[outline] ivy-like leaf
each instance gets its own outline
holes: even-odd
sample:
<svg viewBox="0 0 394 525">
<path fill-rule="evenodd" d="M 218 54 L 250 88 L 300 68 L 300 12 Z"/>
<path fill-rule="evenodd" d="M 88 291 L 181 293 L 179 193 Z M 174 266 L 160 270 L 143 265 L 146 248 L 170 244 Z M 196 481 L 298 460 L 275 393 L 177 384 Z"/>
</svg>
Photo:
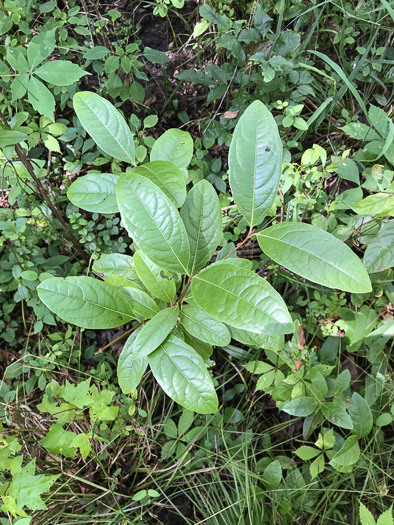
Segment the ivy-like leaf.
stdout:
<svg viewBox="0 0 394 525">
<path fill-rule="evenodd" d="M 164 161 L 153 161 L 137 167 L 133 169 L 132 173 L 146 177 L 158 186 L 166 195 L 177 208 L 182 206 L 186 197 L 186 184 L 185 179 L 180 169 L 170 162 Z"/>
<path fill-rule="evenodd" d="M 229 153 L 229 180 L 234 200 L 243 215 L 251 226 L 260 224 L 270 208 L 277 193 L 282 163 L 282 144 L 278 131 L 277 125 L 271 113 L 261 101 L 254 101 L 245 111 L 239 120 L 234 131 Z"/>
<path fill-rule="evenodd" d="M 216 193 L 212 185 L 206 180 L 202 180 L 195 185 L 188 194 L 181 211 L 181 217 L 185 225 L 189 241 L 191 255 L 189 264 L 189 268 L 192 275 L 203 267 L 212 257 L 220 241 L 222 233 L 222 224 L 220 204 Z"/>
<path fill-rule="evenodd" d="M 258 242 L 262 250 L 277 263 L 309 280 L 326 286 L 356 293 L 363 293 L 370 292 L 372 288 L 368 274 L 360 260 L 351 250 L 348 246 L 332 235 L 311 225 L 303 223 L 280 223 L 264 230 L 257 235 Z"/>
<path fill-rule="evenodd" d="M 152 182 L 146 178 L 130 173 L 120 175 L 117 185 L 117 200 L 124 225 L 135 242 L 152 261 L 166 269 L 181 273 L 188 273 L 187 269 L 190 255 L 190 250 L 185 227 L 175 207 L 165 194 Z"/>
<path fill-rule="evenodd" d="M 292 332 L 294 328 L 291 317 L 281 296 L 265 280 L 249 270 L 232 265 L 223 263 L 219 265 L 213 265 L 203 270 L 193 278 L 192 287 L 192 294 L 197 304 L 207 313 L 218 320 L 236 328 L 256 333 L 271 335 L 278 335 Z"/>
<path fill-rule="evenodd" d="M 74 95 L 73 101 L 75 111 L 82 125 L 99 147 L 108 155 L 119 160 L 134 164 L 134 158 L 135 150 L 134 141 L 130 130 L 123 117 L 119 112 L 110 102 L 96 94 L 91 92 L 79 92 Z"/>
<path fill-rule="evenodd" d="M 104 328 L 116 328 L 136 317 L 127 301 L 117 289 L 97 279 L 84 276 L 79 277 L 51 278 L 44 281 L 37 287 L 39 296 L 43 303 L 63 320 L 81 327 L 93 329 Z"/>
<path fill-rule="evenodd" d="M 134 359 L 140 359 L 146 357 L 158 348 L 172 331 L 177 321 L 179 313 L 178 305 L 165 309 L 156 314 L 150 321 L 139 330 L 138 334 L 133 344 L 133 353 Z"/>
<path fill-rule="evenodd" d="M 111 174 L 103 174 L 89 174 L 79 178 L 72 183 L 67 192 L 68 199 L 76 206 L 92 213 L 117 213 L 119 210 L 116 199 L 116 184 L 119 176 Z"/>
<path fill-rule="evenodd" d="M 175 401 L 182 406 L 186 408 L 202 414 L 216 413 L 218 406 L 218 399 L 210 375 L 202 358 L 188 345 L 180 339 L 174 336 L 169 336 L 163 344 L 148 357 L 149 364 L 156 379 L 165 392 Z"/>
<path fill-rule="evenodd" d="M 197 308 L 186 307 L 182 309 L 181 315 L 180 317 L 181 323 L 185 330 L 198 339 L 211 345 L 220 346 L 227 346 L 231 340 L 230 332 L 224 324 L 212 318 L 212 317 L 202 310 Z"/>
</svg>

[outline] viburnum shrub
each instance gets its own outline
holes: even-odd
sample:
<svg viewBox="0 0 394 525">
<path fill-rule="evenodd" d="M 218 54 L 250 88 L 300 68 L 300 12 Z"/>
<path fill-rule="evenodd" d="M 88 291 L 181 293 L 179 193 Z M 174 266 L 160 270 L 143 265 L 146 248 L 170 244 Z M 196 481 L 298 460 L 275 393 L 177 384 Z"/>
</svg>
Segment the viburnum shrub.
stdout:
<svg viewBox="0 0 394 525">
<path fill-rule="evenodd" d="M 153 145 L 149 162 L 136 167 L 134 138 L 123 117 L 110 102 L 91 92 L 80 92 L 74 96 L 74 108 L 82 125 L 105 154 L 134 166 L 129 171 L 118 176 L 113 174 L 90 174 L 76 180 L 69 188 L 68 197 L 74 204 L 87 211 L 111 214 L 117 211 L 134 244 L 134 257 L 120 254 L 103 255 L 93 266 L 94 270 L 105 275 L 105 280 L 87 276 L 47 279 L 38 286 L 40 299 L 64 321 L 89 329 L 108 329 L 134 322 L 118 362 L 118 378 L 124 394 L 135 390 L 148 366 L 165 392 L 180 405 L 200 413 L 215 413 L 219 404 L 207 364 L 214 346 L 227 346 L 232 338 L 243 343 L 279 351 L 283 345 L 283 337 L 294 330 L 291 316 L 281 296 L 267 281 L 252 271 L 252 261 L 228 255 L 219 261 L 210 262 L 222 238 L 222 217 L 218 197 L 212 185 L 205 179 L 188 189 L 184 176 L 193 154 L 193 142 L 189 133 L 175 129 L 167 130 Z M 256 100 L 246 109 L 235 128 L 229 153 L 229 182 L 234 201 L 250 227 L 243 243 L 255 236 L 264 253 L 282 266 L 308 280 L 329 287 L 356 293 L 371 292 L 371 284 L 367 272 L 361 262 L 348 246 L 330 234 L 309 224 L 297 222 L 284 222 L 256 231 L 270 209 L 277 191 L 282 167 L 282 144 L 274 118 L 262 102 Z"/>
</svg>

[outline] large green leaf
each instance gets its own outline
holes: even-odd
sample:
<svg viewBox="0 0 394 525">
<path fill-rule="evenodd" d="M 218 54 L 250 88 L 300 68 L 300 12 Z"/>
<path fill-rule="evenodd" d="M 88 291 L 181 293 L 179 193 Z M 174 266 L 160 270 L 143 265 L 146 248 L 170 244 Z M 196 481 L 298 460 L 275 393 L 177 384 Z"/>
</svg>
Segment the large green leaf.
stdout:
<svg viewBox="0 0 394 525">
<path fill-rule="evenodd" d="M 3 148 L 8 146 L 11 145 L 17 144 L 26 140 L 28 135 L 22 132 L 4 129 L 0 129 L 0 148 Z"/>
<path fill-rule="evenodd" d="M 220 346 L 225 346 L 229 344 L 231 340 L 230 332 L 226 326 L 222 323 L 217 321 L 201 309 L 188 307 L 182 309 L 180 318 L 182 326 L 193 336 L 211 345 Z"/>
<path fill-rule="evenodd" d="M 263 349 L 267 350 L 271 350 L 277 352 L 283 349 L 284 345 L 284 335 L 268 335 L 258 334 L 238 329 L 231 327 L 230 331 L 232 338 L 246 345 L 251 346 L 256 346 Z"/>
<path fill-rule="evenodd" d="M 119 160 L 134 164 L 134 154 L 135 150 L 134 141 L 130 130 L 123 117 L 119 112 L 110 102 L 96 94 L 91 92 L 79 92 L 74 95 L 73 101 L 75 111 L 82 125 L 101 149 L 107 154 Z"/>
<path fill-rule="evenodd" d="M 383 225 L 378 234 L 378 236 L 369 243 L 365 252 L 363 261 L 366 268 L 369 273 L 373 273 L 382 271 L 394 266 L 394 222 L 390 222 Z"/>
<path fill-rule="evenodd" d="M 76 206 L 92 213 L 116 213 L 119 211 L 116 199 L 116 184 L 119 176 L 111 174 L 103 174 L 89 174 L 79 178 L 72 183 L 67 192 L 68 199 Z"/>
<path fill-rule="evenodd" d="M 146 177 L 156 184 L 167 196 L 177 208 L 181 207 L 185 200 L 186 196 L 186 184 L 185 179 L 180 169 L 170 162 L 164 161 L 153 161 L 137 167 L 133 169 L 132 173 Z"/>
<path fill-rule="evenodd" d="M 332 235 L 320 229 L 305 223 L 280 223 L 262 231 L 257 236 L 260 247 L 270 258 L 291 271 L 309 280 L 326 286 L 356 293 L 365 293 L 371 291 L 371 284 L 367 272 L 359 259 L 348 246 Z"/>
<path fill-rule="evenodd" d="M 239 120 L 234 131 L 229 153 L 229 180 L 234 200 L 243 215 L 251 226 L 261 223 L 270 208 L 277 193 L 282 163 L 282 145 L 275 120 L 270 112 L 262 102 L 255 100 L 245 111 Z"/>
<path fill-rule="evenodd" d="M 89 74 L 77 65 L 69 61 L 63 60 L 57 60 L 55 61 L 47 61 L 34 71 L 35 74 L 43 80 L 55 86 L 68 86 L 78 81 L 81 77 Z"/>
<path fill-rule="evenodd" d="M 129 394 L 138 386 L 143 375 L 148 365 L 148 361 L 147 358 L 135 359 L 133 351 L 133 344 L 141 329 L 140 327 L 130 335 L 125 344 L 118 360 L 117 373 L 120 388 L 124 394 Z"/>
<path fill-rule="evenodd" d="M 120 290 L 123 295 L 129 299 L 132 307 L 133 312 L 137 315 L 139 319 L 150 319 L 156 315 L 160 310 L 158 306 L 152 298 L 145 292 L 134 286 L 123 286 Z"/>
<path fill-rule="evenodd" d="M 196 351 L 180 339 L 174 336 L 169 336 L 148 358 L 149 365 L 156 379 L 165 392 L 174 400 L 182 406 L 193 411 L 204 414 L 215 413 L 218 407 L 218 401 L 214 387 L 209 373 L 203 360 Z"/>
<path fill-rule="evenodd" d="M 117 199 L 123 222 L 127 230 L 137 244 L 150 259 L 160 266 L 179 273 L 188 273 L 187 269 L 190 255 L 190 250 L 185 227 L 176 208 L 164 193 L 153 182 L 143 177 L 131 173 L 120 175 L 117 185 Z"/>
<path fill-rule="evenodd" d="M 179 313 L 178 305 L 165 309 L 156 314 L 139 332 L 133 344 L 133 353 L 134 359 L 139 359 L 147 356 L 157 349 L 163 342 L 171 332 L 177 321 Z"/>
<path fill-rule="evenodd" d="M 168 303 L 172 302 L 176 292 L 176 285 L 173 276 L 168 271 L 161 268 L 149 259 L 143 252 L 139 250 L 134 255 L 134 261 L 135 269 L 139 278 L 148 291 L 155 297 Z"/>
<path fill-rule="evenodd" d="M 181 216 L 186 228 L 187 233 L 189 240 L 191 255 L 189 265 L 190 272 L 193 274 L 204 266 L 212 257 L 221 239 L 222 229 L 221 209 L 217 195 L 212 185 L 207 180 L 202 180 L 195 185 L 188 194 L 181 211 Z"/>
<path fill-rule="evenodd" d="M 93 270 L 99 273 L 106 275 L 115 275 L 122 276 L 130 280 L 137 280 L 138 278 L 135 268 L 134 264 L 133 257 L 123 254 L 115 253 L 110 254 L 103 254 L 98 260 L 93 263 Z"/>
<path fill-rule="evenodd" d="M 203 270 L 193 278 L 192 287 L 192 294 L 199 307 L 215 318 L 231 326 L 255 333 L 270 335 L 278 335 L 292 332 L 294 328 L 290 315 L 282 298 L 264 279 L 249 270 L 232 265 L 223 263 L 211 266 Z"/>
<path fill-rule="evenodd" d="M 187 168 L 191 160 L 193 153 L 193 141 L 189 133 L 178 129 L 169 129 L 157 139 L 153 146 L 150 157 L 151 161 L 166 161 L 170 162 L 179 168 Z"/>
<path fill-rule="evenodd" d="M 44 281 L 37 287 L 39 296 L 43 303 L 63 320 L 81 327 L 93 329 L 104 328 L 115 328 L 135 318 L 132 309 L 127 301 L 117 289 L 97 279 L 84 276 L 79 277 L 51 278 Z"/>
</svg>

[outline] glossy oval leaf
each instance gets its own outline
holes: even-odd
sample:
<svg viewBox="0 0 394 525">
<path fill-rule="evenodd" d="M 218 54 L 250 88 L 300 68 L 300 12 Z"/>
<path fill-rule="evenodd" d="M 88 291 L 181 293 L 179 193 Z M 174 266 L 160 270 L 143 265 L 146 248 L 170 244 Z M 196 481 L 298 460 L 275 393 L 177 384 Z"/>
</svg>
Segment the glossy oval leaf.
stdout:
<svg viewBox="0 0 394 525">
<path fill-rule="evenodd" d="M 166 161 L 170 162 L 179 168 L 187 168 L 190 163 L 193 153 L 193 140 L 189 133 L 178 129 L 169 129 L 157 139 L 152 148 L 150 157 L 151 161 Z"/>
<path fill-rule="evenodd" d="M 120 175 L 117 185 L 117 200 L 124 225 L 135 242 L 152 261 L 166 269 L 181 273 L 188 273 L 187 269 L 190 255 L 189 243 L 184 225 L 177 210 L 165 194 L 152 182 L 144 177 L 130 173 Z"/>
<path fill-rule="evenodd" d="M 346 244 L 327 232 L 308 224 L 302 223 L 280 223 L 262 231 L 257 236 L 260 247 L 270 258 L 291 271 L 307 279 L 325 286 L 355 293 L 363 293 L 370 292 L 372 288 L 368 274 L 361 261 Z"/>
<path fill-rule="evenodd" d="M 130 280 L 137 280 L 138 276 L 134 264 L 133 257 L 123 254 L 115 253 L 110 254 L 103 254 L 98 260 L 93 263 L 93 270 L 106 276 L 109 275 L 118 275 Z"/>
<path fill-rule="evenodd" d="M 140 359 L 147 356 L 158 348 L 172 331 L 177 321 L 179 313 L 179 309 L 176 305 L 172 307 L 168 308 L 161 311 L 157 314 L 146 324 L 142 328 L 139 332 L 133 344 L 133 353 L 134 359 Z"/>
<path fill-rule="evenodd" d="M 235 328 L 231 326 L 230 330 L 232 338 L 246 345 L 251 346 L 256 346 L 263 349 L 267 350 L 271 350 L 277 352 L 284 348 L 284 335 L 268 335 L 258 334 Z"/>
<path fill-rule="evenodd" d="M 189 192 L 181 211 L 181 217 L 185 225 L 189 241 L 190 249 L 190 257 L 189 268 L 192 275 L 203 267 L 212 257 L 221 239 L 222 233 L 222 225 L 221 210 L 217 194 L 212 185 L 206 180 L 202 180 L 195 185 Z"/>
<path fill-rule="evenodd" d="M 370 215 L 393 216 L 394 214 L 394 193 L 377 193 L 368 196 L 352 207 L 353 211 L 354 211 L 358 214 L 366 216 Z"/>
<path fill-rule="evenodd" d="M 149 365 L 156 379 L 167 395 L 182 406 L 190 410 L 203 414 L 216 413 L 218 406 L 218 399 L 209 373 L 203 360 L 197 352 L 183 341 L 175 336 L 169 336 L 148 358 Z"/>
<path fill-rule="evenodd" d="M 390 222 L 383 225 L 379 231 L 378 236 L 370 241 L 365 252 L 363 260 L 364 265 L 369 273 L 373 273 L 383 271 L 393 266 L 394 266 L 394 222 Z"/>
<path fill-rule="evenodd" d="M 72 183 L 67 192 L 68 199 L 76 206 L 92 213 L 116 213 L 119 211 L 116 199 L 116 184 L 119 176 L 111 174 L 90 174 L 79 178 Z"/>
<path fill-rule="evenodd" d="M 80 327 L 92 329 L 114 328 L 122 325 L 135 317 L 129 303 L 117 289 L 97 279 L 85 276 L 80 277 L 52 278 L 43 281 L 37 288 L 40 299 L 47 307 L 65 321 L 76 325 Z"/>
<path fill-rule="evenodd" d="M 139 384 L 143 375 L 145 372 L 148 365 L 148 358 L 135 359 L 133 352 L 133 344 L 141 329 L 139 328 L 129 336 L 118 359 L 117 374 L 120 388 L 124 394 L 130 394 Z"/>
<path fill-rule="evenodd" d="M 203 270 L 193 278 L 192 287 L 192 294 L 198 306 L 213 317 L 231 326 L 255 333 L 271 335 L 279 335 L 292 332 L 294 328 L 291 317 L 283 300 L 267 281 L 249 270 L 225 263 L 211 266 Z"/>
<path fill-rule="evenodd" d="M 239 120 L 234 131 L 229 152 L 229 180 L 233 198 L 239 209 L 251 226 L 260 224 L 270 208 L 277 193 L 282 163 L 282 144 L 279 135 L 277 125 L 271 113 L 261 101 L 254 101 L 245 111 Z"/>
<path fill-rule="evenodd" d="M 178 209 L 184 204 L 186 196 L 186 184 L 185 179 L 180 169 L 170 162 L 164 161 L 153 161 L 137 167 L 133 169 L 132 173 L 146 177 L 158 186 Z"/>
<path fill-rule="evenodd" d="M 147 293 L 134 286 L 125 286 L 121 288 L 121 294 L 129 299 L 132 309 L 134 314 L 137 314 L 137 319 L 150 319 L 154 317 L 160 310 L 159 306 L 155 302 Z"/>
<path fill-rule="evenodd" d="M 110 102 L 96 94 L 91 92 L 79 92 L 74 95 L 73 102 L 75 111 L 81 124 L 102 151 L 110 156 L 119 160 L 134 164 L 134 160 L 135 148 L 132 134 L 123 117 L 115 107 Z"/>
<path fill-rule="evenodd" d="M 167 271 L 157 265 L 146 256 L 143 252 L 139 250 L 134 255 L 135 270 L 139 278 L 148 291 L 155 297 L 170 304 L 174 298 L 176 291 L 176 285 L 173 276 Z"/>
<path fill-rule="evenodd" d="M 230 333 L 228 329 L 223 323 L 219 322 L 202 310 L 197 308 L 186 307 L 182 309 L 180 317 L 181 323 L 185 330 L 198 339 L 211 345 L 220 346 L 225 346 L 229 344 L 231 340 Z"/>
</svg>

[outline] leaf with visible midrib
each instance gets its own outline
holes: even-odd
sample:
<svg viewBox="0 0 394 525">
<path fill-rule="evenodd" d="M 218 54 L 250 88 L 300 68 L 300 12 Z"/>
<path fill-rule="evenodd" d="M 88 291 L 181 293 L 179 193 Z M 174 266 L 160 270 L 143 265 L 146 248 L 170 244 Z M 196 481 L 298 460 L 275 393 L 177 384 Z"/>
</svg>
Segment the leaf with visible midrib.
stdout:
<svg viewBox="0 0 394 525">
<path fill-rule="evenodd" d="M 271 113 L 261 101 L 254 101 L 245 111 L 239 120 L 235 128 L 229 151 L 229 182 L 234 200 L 243 215 L 251 226 L 260 224 L 270 208 L 277 193 L 282 163 L 282 143 L 278 131 L 277 125 Z"/>
<path fill-rule="evenodd" d="M 181 211 L 181 217 L 185 225 L 189 241 L 191 255 L 189 265 L 191 274 L 193 274 L 204 266 L 212 257 L 221 239 L 222 231 L 222 226 L 221 209 L 217 195 L 212 185 L 206 180 L 202 180 L 195 185 L 189 192 Z"/>
<path fill-rule="evenodd" d="M 231 326 L 252 332 L 270 335 L 278 335 L 292 332 L 294 328 L 291 317 L 281 296 L 262 278 L 249 270 L 229 264 L 222 264 L 211 266 L 201 271 L 193 279 L 192 288 L 193 297 L 200 308 L 216 319 Z"/>
<path fill-rule="evenodd" d="M 368 274 L 360 260 L 347 245 L 332 235 L 320 229 L 305 223 L 281 223 L 268 228 L 257 234 L 259 244 L 264 253 L 281 265 L 293 272 L 311 281 L 330 287 L 356 293 L 365 293 L 372 290 Z"/>
<path fill-rule="evenodd" d="M 177 321 L 179 313 L 179 309 L 176 305 L 161 311 L 152 318 L 139 332 L 133 344 L 133 353 L 134 359 L 140 359 L 149 355 L 166 339 L 174 327 Z"/>
<path fill-rule="evenodd" d="M 148 291 L 155 297 L 168 303 L 171 303 L 176 293 L 176 287 L 174 279 L 168 271 L 161 268 L 152 261 L 139 249 L 134 255 L 134 263 L 136 272 L 139 278 Z"/>
<path fill-rule="evenodd" d="M 223 323 L 219 322 L 202 310 L 197 308 L 186 307 L 182 309 L 181 315 L 180 317 L 182 326 L 193 336 L 211 345 L 220 346 L 225 346 L 229 344 L 231 340 L 230 333 L 228 329 Z"/>
<path fill-rule="evenodd" d="M 148 365 L 148 360 L 146 357 L 139 359 L 134 359 L 133 348 L 133 344 L 141 329 L 140 327 L 130 335 L 125 344 L 118 360 L 117 373 L 120 388 L 124 394 L 128 394 L 134 390 L 138 386 L 143 375 Z"/>
<path fill-rule="evenodd" d="M 118 290 L 104 282 L 85 276 L 80 277 L 52 278 L 43 281 L 37 288 L 39 296 L 43 303 L 63 320 L 81 327 L 93 329 L 102 328 L 115 328 L 135 318 L 131 306 Z"/>
<path fill-rule="evenodd" d="M 169 336 L 148 358 L 149 365 L 156 379 L 165 392 L 175 401 L 182 406 L 186 408 L 202 414 L 216 413 L 218 406 L 218 399 L 209 373 L 203 360 L 197 352 L 183 341 L 175 336 Z"/>
<path fill-rule="evenodd" d="M 146 178 L 130 173 L 120 175 L 117 185 L 117 200 L 124 225 L 133 239 L 146 255 L 159 266 L 180 273 L 188 273 L 187 269 L 190 255 L 190 249 L 185 227 L 175 207 L 165 194 L 152 182 Z"/>
<path fill-rule="evenodd" d="M 74 95 L 73 101 L 74 105 L 74 109 L 81 124 L 93 139 L 98 146 L 107 154 L 119 160 L 134 164 L 134 153 L 135 149 L 134 142 L 131 132 L 123 117 L 115 107 L 110 102 L 96 94 L 91 92 L 79 92 Z"/>
<path fill-rule="evenodd" d="M 193 153 L 193 141 L 189 133 L 178 129 L 169 129 L 157 139 L 152 148 L 150 157 L 151 161 L 169 161 L 177 167 L 180 168 L 187 168 L 191 160 Z"/>
<path fill-rule="evenodd" d="M 116 184 L 119 176 L 111 174 L 89 174 L 79 178 L 71 184 L 67 192 L 68 199 L 76 206 L 87 211 L 94 213 L 116 213 L 119 211 L 116 199 Z"/>
</svg>

